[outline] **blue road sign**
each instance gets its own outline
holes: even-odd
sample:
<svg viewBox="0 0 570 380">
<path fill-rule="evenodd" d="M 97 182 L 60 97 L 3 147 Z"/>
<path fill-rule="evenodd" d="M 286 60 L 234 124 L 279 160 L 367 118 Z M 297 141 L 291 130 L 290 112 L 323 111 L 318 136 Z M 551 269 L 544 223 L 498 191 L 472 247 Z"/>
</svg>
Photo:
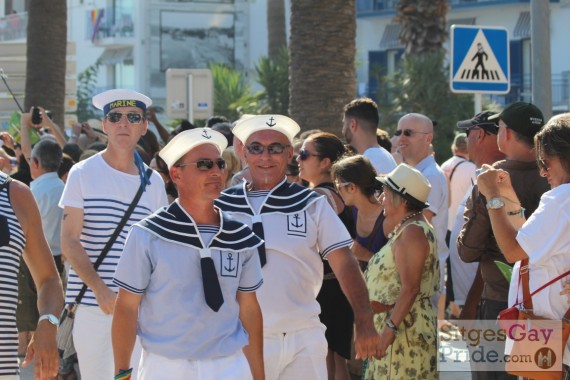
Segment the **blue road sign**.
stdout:
<svg viewBox="0 0 570 380">
<path fill-rule="evenodd" d="M 510 91 L 509 39 L 506 28 L 479 26 L 472 26 L 452 25 L 451 30 L 451 54 L 450 77 L 450 87 L 452 92 L 465 93 L 489 93 L 504 94 Z"/>
</svg>

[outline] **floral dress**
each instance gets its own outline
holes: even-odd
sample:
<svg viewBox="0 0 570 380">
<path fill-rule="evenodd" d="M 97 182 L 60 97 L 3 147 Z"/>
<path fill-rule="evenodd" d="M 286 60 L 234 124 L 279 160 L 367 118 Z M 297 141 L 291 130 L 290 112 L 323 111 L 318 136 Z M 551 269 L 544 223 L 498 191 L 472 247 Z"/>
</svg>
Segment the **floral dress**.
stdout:
<svg viewBox="0 0 570 380">
<path fill-rule="evenodd" d="M 395 304 L 401 290 L 401 285 L 392 250 L 393 245 L 404 229 L 411 225 L 416 225 L 422 228 L 429 244 L 429 252 L 426 258 L 421 278 L 420 292 L 417 296 L 409 312 L 399 327 L 399 332 L 392 345 L 387 348 L 386 356 L 381 359 L 370 360 L 363 378 L 367 380 L 384 379 L 437 379 L 437 341 L 436 316 L 429 298 L 438 291 L 440 274 L 435 235 L 432 226 L 424 221 L 415 221 L 401 228 L 392 239 L 377 253 L 370 260 L 365 276 L 371 300 L 386 304 Z M 382 331 L 389 314 L 385 312 L 374 315 L 374 321 L 377 331 Z"/>
</svg>

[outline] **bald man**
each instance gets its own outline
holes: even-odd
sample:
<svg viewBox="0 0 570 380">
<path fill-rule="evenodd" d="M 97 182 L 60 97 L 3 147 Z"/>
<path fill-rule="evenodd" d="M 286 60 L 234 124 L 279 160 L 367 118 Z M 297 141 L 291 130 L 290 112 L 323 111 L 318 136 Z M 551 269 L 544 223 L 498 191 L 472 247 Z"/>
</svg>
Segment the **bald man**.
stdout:
<svg viewBox="0 0 570 380">
<path fill-rule="evenodd" d="M 445 268 L 445 262 L 449 254 L 448 247 L 445 242 L 448 220 L 448 187 L 446 178 L 444 173 L 430 152 L 430 145 L 433 140 L 434 129 L 432 121 L 425 115 L 417 113 L 411 113 L 403 116 L 399 121 L 395 135 L 399 137 L 398 146 L 404 162 L 418 169 L 428 180 L 432 187 L 427 200 L 430 206 L 423 211 L 427 220 L 433 225 L 436 232 L 441 275 L 440 293 L 444 294 Z M 437 298 L 432 299 L 432 303 L 437 310 Z M 441 313 L 438 317 L 442 317 Z"/>
</svg>

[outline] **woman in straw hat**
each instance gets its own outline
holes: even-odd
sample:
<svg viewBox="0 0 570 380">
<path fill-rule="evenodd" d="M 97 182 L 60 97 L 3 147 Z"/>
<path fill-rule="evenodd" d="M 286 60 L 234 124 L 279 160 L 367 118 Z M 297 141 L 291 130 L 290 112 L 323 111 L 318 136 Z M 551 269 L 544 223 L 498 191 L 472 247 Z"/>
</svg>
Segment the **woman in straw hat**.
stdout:
<svg viewBox="0 0 570 380">
<path fill-rule="evenodd" d="M 384 205 L 385 226 L 395 226 L 388 235 L 389 241 L 369 262 L 366 277 L 376 327 L 381 335 L 376 359 L 369 362 L 365 374 L 364 379 L 377 379 L 381 378 L 398 379 L 418 378 L 425 379 L 437 379 L 436 356 L 436 317 L 429 298 L 437 292 L 439 284 L 439 265 L 433 228 L 422 215 L 422 210 L 428 206 L 426 200 L 431 188 L 430 184 L 419 171 L 405 164 L 401 164 L 386 177 L 376 177 L 383 185 L 384 191 L 380 198 Z"/>
</svg>

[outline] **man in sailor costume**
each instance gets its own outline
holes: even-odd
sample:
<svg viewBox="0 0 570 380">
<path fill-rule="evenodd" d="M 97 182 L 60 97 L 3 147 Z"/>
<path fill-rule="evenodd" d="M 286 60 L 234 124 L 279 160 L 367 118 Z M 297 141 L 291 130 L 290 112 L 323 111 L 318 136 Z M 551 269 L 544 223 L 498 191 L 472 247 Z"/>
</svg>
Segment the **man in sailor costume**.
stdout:
<svg viewBox="0 0 570 380">
<path fill-rule="evenodd" d="M 287 117 L 279 115 L 259 115 L 247 119 L 235 126 L 233 132 L 244 144 L 244 155 L 249 166 L 252 178 L 252 183 L 244 182 L 223 192 L 216 204 L 234 218 L 249 225 L 265 243 L 258 248 L 265 285 L 257 292 L 263 315 L 265 375 L 267 379 L 327 379 L 326 359 L 327 345 L 324 333 L 325 328 L 319 321 L 320 307 L 316 300 L 323 278 L 323 267 L 321 259 L 327 259 L 336 275 L 354 311 L 356 324 L 356 338 L 355 345 L 357 357 L 364 358 L 376 356 L 379 338 L 374 328 L 367 290 L 357 262 L 349 250 L 352 241 L 348 232 L 324 197 L 308 189 L 286 181 L 286 168 L 293 155 L 292 140 L 300 129 L 296 122 Z"/>
<path fill-rule="evenodd" d="M 225 164 L 221 156 L 228 142 L 223 135 L 210 129 L 195 129 L 180 133 L 159 153 L 169 167 L 171 178 L 178 188 L 179 196 L 171 205 L 142 220 L 131 229 L 113 280 L 120 288 L 114 313 L 112 331 L 116 379 L 130 378 L 130 357 L 136 335 L 140 336 L 143 352 L 138 374 L 140 379 L 262 379 L 264 375 L 262 344 L 262 316 L 255 292 L 263 283 L 257 247 L 263 242 L 244 224 L 230 219 L 213 204 L 223 187 L 222 176 Z"/>
</svg>

